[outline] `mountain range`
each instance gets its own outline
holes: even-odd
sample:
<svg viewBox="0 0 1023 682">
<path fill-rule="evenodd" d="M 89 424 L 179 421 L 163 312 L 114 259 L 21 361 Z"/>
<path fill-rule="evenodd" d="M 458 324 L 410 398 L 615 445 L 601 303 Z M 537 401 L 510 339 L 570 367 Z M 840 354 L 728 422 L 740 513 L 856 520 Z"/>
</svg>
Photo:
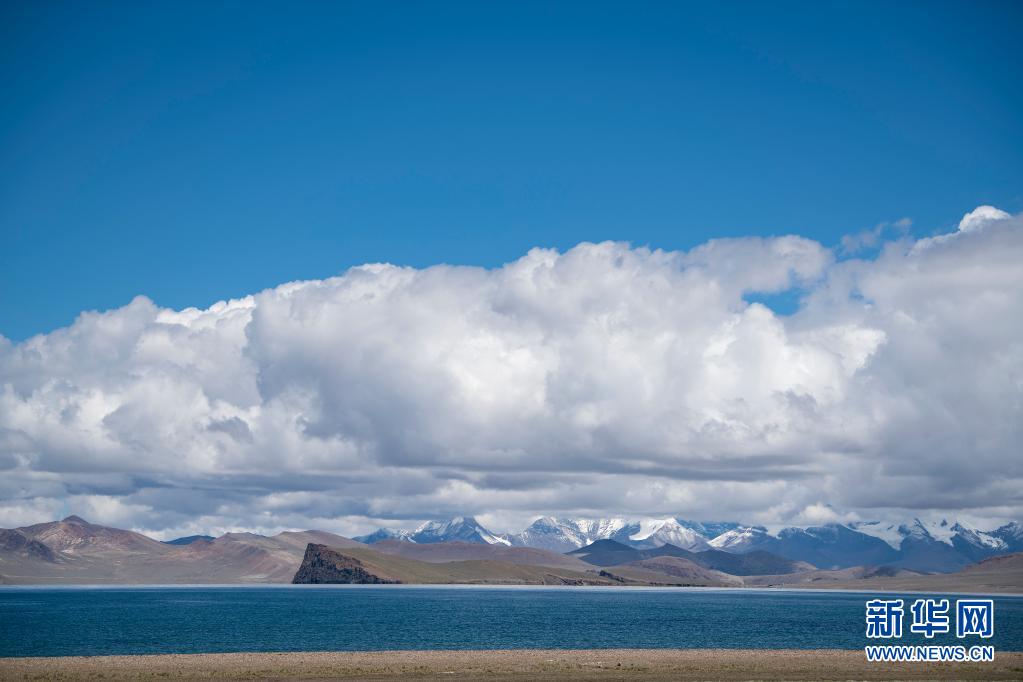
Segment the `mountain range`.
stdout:
<svg viewBox="0 0 1023 682">
<path fill-rule="evenodd" d="M 782 587 L 869 590 L 915 590 L 989 594 L 1018 593 L 1023 585 L 1023 552 L 992 557 L 953 573 L 927 574 L 890 566 L 822 570 L 758 550 L 745 554 L 733 554 L 714 549 L 692 552 L 668 544 L 654 549 L 637 549 L 607 538 L 563 555 L 542 549 L 459 542 L 418 544 L 391 539 L 374 545 L 346 548 L 310 543 L 292 582 L 300 584 L 370 584 L 393 583 L 424 584 L 502 584 L 626 586 Z"/>
<path fill-rule="evenodd" d="M 511 545 L 507 538 L 489 532 L 472 517 L 457 516 L 447 521 L 429 521 L 410 531 L 398 531 L 382 528 L 369 535 L 356 537 L 355 540 L 367 544 L 371 544 L 392 539 L 419 544 L 426 544 L 455 541 L 473 543 Z"/>
<path fill-rule="evenodd" d="M 311 543 L 336 551 L 352 549 L 387 556 L 386 562 L 470 563 L 491 579 L 513 581 L 528 574 L 531 580 L 581 580 L 575 573 L 607 570 L 622 579 L 653 584 L 788 584 L 955 572 L 987 559 L 1023 550 L 1023 529 L 1017 522 L 986 532 L 956 521 L 926 522 L 919 520 L 904 524 L 858 523 L 782 529 L 774 534 L 764 528 L 727 523 L 699 523 L 673 518 L 636 520 L 539 518 L 521 533 L 497 534 L 469 516 L 422 524 L 414 530 L 379 532 L 353 539 L 319 530 L 289 531 L 270 536 L 248 533 L 227 533 L 219 537 L 191 536 L 162 542 L 136 532 L 89 523 L 76 515 L 62 520 L 0 531 L 0 583 L 86 583 L 90 584 L 287 582 L 294 577 Z M 530 573 L 514 566 L 561 570 L 559 579 L 548 573 Z M 439 576 L 436 568 L 407 574 Z"/>
<path fill-rule="evenodd" d="M 457 517 L 446 522 L 429 522 L 412 531 L 381 530 L 355 539 L 366 544 L 387 540 L 423 544 L 458 541 L 544 549 L 566 553 L 606 539 L 634 549 L 650 549 L 670 545 L 692 552 L 715 550 L 733 554 L 767 552 L 795 562 L 804 562 L 823 569 L 839 569 L 860 566 L 889 566 L 923 572 L 952 572 L 992 556 L 1023 551 L 1023 525 L 1013 522 L 992 531 L 982 531 L 962 521 L 925 522 L 919 519 L 898 525 L 877 522 L 835 523 L 809 527 L 788 527 L 772 533 L 763 527 L 727 522 L 697 522 L 674 518 L 652 518 L 628 521 L 622 518 L 589 519 L 543 516 L 519 533 L 499 534 L 486 529 L 474 517 Z"/>
<path fill-rule="evenodd" d="M 599 540 L 615 540 L 636 548 L 652 548 L 670 544 L 689 550 L 708 549 L 709 544 L 704 525 L 669 518 L 628 521 L 622 518 L 593 519 L 577 518 L 565 519 L 546 516 L 538 519 L 520 533 L 506 534 L 493 533 L 485 528 L 473 517 L 457 517 L 445 522 L 434 521 L 426 523 L 411 531 L 382 529 L 355 539 L 366 544 L 392 539 L 417 543 L 431 543 L 451 541 L 481 542 L 489 544 L 503 544 L 511 546 L 540 548 L 563 552 L 585 546 Z M 738 524 L 723 524 L 729 529 Z"/>
</svg>

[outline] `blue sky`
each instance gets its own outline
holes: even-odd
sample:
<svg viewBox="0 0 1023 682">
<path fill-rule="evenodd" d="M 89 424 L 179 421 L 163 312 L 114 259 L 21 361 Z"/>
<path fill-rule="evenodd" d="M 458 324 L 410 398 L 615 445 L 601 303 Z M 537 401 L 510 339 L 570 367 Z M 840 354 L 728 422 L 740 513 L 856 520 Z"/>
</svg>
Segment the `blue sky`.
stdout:
<svg viewBox="0 0 1023 682">
<path fill-rule="evenodd" d="M 4 3 L 0 14 L 0 333 L 15 340 L 70 324 L 80 310 L 120 307 L 138 293 L 169 307 L 201 306 L 292 280 L 330 276 L 358 263 L 382 261 L 419 266 L 442 262 L 495 266 L 516 259 L 534 245 L 567 249 L 580 241 L 614 239 L 669 249 L 689 248 L 715 237 L 796 233 L 835 246 L 843 235 L 909 216 L 916 236 L 952 230 L 965 211 L 989 203 L 1016 214 L 1023 206 L 1023 96 L 1019 41 L 1023 12 L 1016 2 L 937 3 L 631 4 L 571 3 L 34 3 Z"/>
</svg>

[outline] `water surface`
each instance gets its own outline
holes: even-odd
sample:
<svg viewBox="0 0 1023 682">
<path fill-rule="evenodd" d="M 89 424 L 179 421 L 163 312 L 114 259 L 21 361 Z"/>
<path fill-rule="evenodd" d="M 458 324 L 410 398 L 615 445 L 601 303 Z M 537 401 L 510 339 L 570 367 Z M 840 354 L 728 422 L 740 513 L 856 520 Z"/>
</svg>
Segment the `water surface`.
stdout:
<svg viewBox="0 0 1023 682">
<path fill-rule="evenodd" d="M 866 644 L 864 601 L 872 595 L 827 591 L 810 591 L 685 589 L 425 586 L 294 586 L 0 587 L 0 656 L 36 656 L 169 653 L 417 649 L 538 648 L 860 648 Z M 938 636 L 926 643 L 994 644 L 997 650 L 1023 650 L 1023 597 L 996 597 L 995 638 L 984 640 Z M 925 643 L 922 637 L 905 635 L 899 643 Z"/>
</svg>

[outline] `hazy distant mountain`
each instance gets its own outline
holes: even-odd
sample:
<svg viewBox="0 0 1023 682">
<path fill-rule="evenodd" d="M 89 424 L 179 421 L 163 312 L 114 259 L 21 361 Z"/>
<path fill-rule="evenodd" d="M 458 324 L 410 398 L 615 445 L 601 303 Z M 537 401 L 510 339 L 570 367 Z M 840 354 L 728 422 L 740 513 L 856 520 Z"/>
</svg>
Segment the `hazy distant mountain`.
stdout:
<svg viewBox="0 0 1023 682">
<path fill-rule="evenodd" d="M 873 536 L 861 533 L 839 523 L 807 528 L 784 528 L 774 536 L 761 527 L 737 528 L 711 540 L 712 547 L 734 553 L 747 553 L 755 551 L 767 551 L 791 560 L 807 562 L 821 568 L 828 569 L 865 565 L 874 566 L 888 564 L 898 559 L 899 553 L 885 541 Z"/>
<path fill-rule="evenodd" d="M 745 554 L 735 554 L 712 549 L 705 549 L 701 551 L 691 551 L 669 544 L 647 549 L 638 549 L 613 540 L 600 540 L 588 546 L 568 553 L 594 565 L 604 567 L 618 566 L 661 557 L 675 557 L 685 559 L 705 568 L 737 576 L 789 573 L 808 570 L 812 570 L 814 566 L 798 561 L 794 561 L 763 551 L 757 551 Z"/>
<path fill-rule="evenodd" d="M 709 549 L 694 553 L 693 560 L 702 565 L 723 572 L 739 576 L 748 576 L 795 573 L 815 569 L 816 567 L 804 561 L 790 559 L 762 550 L 757 550 L 742 554 L 736 554 L 714 549 Z"/>
<path fill-rule="evenodd" d="M 805 561 L 821 568 L 841 568 L 859 565 L 877 566 L 891 563 L 898 558 L 898 553 L 887 543 L 878 538 L 860 533 L 840 524 L 829 524 L 808 528 L 786 528 L 779 532 L 777 538 L 770 538 L 754 548 L 769 551 L 794 560 Z"/>
<path fill-rule="evenodd" d="M 182 537 L 167 541 L 163 541 L 164 544 L 175 545 L 187 545 L 199 540 L 210 541 L 216 539 L 212 536 L 204 535 L 193 535 Z"/>
<path fill-rule="evenodd" d="M 830 524 L 807 528 L 786 528 L 773 535 L 758 527 L 736 528 L 709 541 L 712 547 L 738 553 L 765 550 L 792 559 L 812 563 L 824 569 L 833 569 L 857 566 L 892 566 L 927 572 L 949 572 L 991 556 L 1011 551 L 1013 534 L 1020 527 L 1010 524 L 996 531 L 983 532 L 963 522 L 943 520 L 929 523 L 915 518 L 911 523 L 899 524 L 872 521 L 847 524 Z"/>
<path fill-rule="evenodd" d="M 575 556 L 590 564 L 597 566 L 611 566 L 629 563 L 647 558 L 652 558 L 652 554 L 641 551 L 617 541 L 609 539 L 601 539 L 581 548 L 569 552 L 570 555 Z"/>
</svg>

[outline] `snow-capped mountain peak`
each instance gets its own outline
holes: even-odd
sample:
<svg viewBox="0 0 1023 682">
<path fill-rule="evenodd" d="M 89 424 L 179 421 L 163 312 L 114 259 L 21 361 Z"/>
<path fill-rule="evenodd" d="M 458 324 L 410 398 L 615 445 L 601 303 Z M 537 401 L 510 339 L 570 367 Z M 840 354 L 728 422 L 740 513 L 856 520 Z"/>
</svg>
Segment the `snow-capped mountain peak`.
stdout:
<svg viewBox="0 0 1023 682">
<path fill-rule="evenodd" d="M 955 536 L 968 543 L 976 547 L 999 551 L 1007 548 L 1007 543 L 1002 539 L 990 533 L 981 531 L 961 521 L 957 521 L 952 527 Z"/>
<path fill-rule="evenodd" d="M 952 539 L 955 534 L 952 523 L 945 519 L 932 522 L 925 522 L 917 517 L 909 527 L 909 534 L 915 536 L 921 535 L 952 546 Z"/>
<path fill-rule="evenodd" d="M 733 551 L 740 551 L 760 543 L 771 537 L 763 527 L 741 527 L 726 531 L 710 540 L 708 544 L 715 549 Z"/>
<path fill-rule="evenodd" d="M 985 550 L 1004 550 L 1007 546 L 1006 542 L 996 535 L 997 531 L 990 533 L 982 531 L 963 521 L 943 519 L 931 521 L 915 518 L 909 522 L 900 524 L 872 521 L 851 523 L 849 527 L 861 533 L 882 539 L 896 550 L 901 549 L 904 540 L 908 538 L 918 542 L 935 542 L 954 547 L 957 541 Z"/>
<path fill-rule="evenodd" d="M 625 519 L 617 517 L 593 519 L 580 518 L 580 519 L 569 520 L 585 535 L 588 540 L 587 545 L 598 539 L 608 539 L 620 534 L 629 524 Z"/>
<path fill-rule="evenodd" d="M 998 536 L 1007 540 L 1013 540 L 1017 542 L 1023 541 L 1023 524 L 1016 522 L 1011 522 L 1000 527 L 996 530 L 991 532 L 998 534 Z"/>
<path fill-rule="evenodd" d="M 1023 551 L 1023 525 L 1018 522 L 1010 522 L 990 532 L 989 535 L 1000 540 L 1003 544 L 1006 551 Z"/>
<path fill-rule="evenodd" d="M 478 523 L 474 517 L 458 516 L 446 521 L 428 521 L 420 525 L 413 531 L 396 531 L 388 529 L 381 529 L 369 535 L 358 537 L 359 541 L 369 544 L 383 540 L 392 539 L 424 544 L 456 541 L 474 543 L 511 545 L 509 540 L 491 532 Z"/>
<path fill-rule="evenodd" d="M 671 517 L 662 519 L 643 519 L 638 524 L 638 529 L 628 536 L 631 543 L 637 546 L 649 545 L 654 547 L 669 544 L 689 550 L 703 550 L 709 547 L 708 540 L 695 530 L 679 523 L 677 519 Z"/>
<path fill-rule="evenodd" d="M 392 539 L 421 543 L 460 542 L 509 545 L 567 552 L 604 540 L 612 540 L 639 549 L 651 549 L 669 544 L 693 551 L 716 549 L 738 554 L 761 550 L 821 567 L 846 567 L 858 565 L 892 565 L 923 571 L 950 571 L 994 555 L 1023 550 L 1023 525 L 1013 521 L 991 531 L 979 530 L 964 520 L 913 518 L 905 522 L 860 521 L 844 524 L 834 523 L 810 527 L 767 528 L 728 523 L 688 522 L 672 517 L 646 518 L 635 520 L 619 517 L 593 518 L 537 517 L 524 531 L 504 535 L 491 532 L 472 517 L 459 516 L 448 520 L 425 522 L 412 531 L 384 529 L 355 539 L 368 543 Z M 711 529 L 723 529 L 709 540 Z"/>
<path fill-rule="evenodd" d="M 428 521 L 417 528 L 411 535 L 412 540 L 418 543 L 432 543 L 452 541 L 477 542 L 488 544 L 496 544 L 511 545 L 509 541 L 491 532 L 478 523 L 474 517 L 466 517 L 458 516 L 446 521 Z"/>
<path fill-rule="evenodd" d="M 894 549 L 899 550 L 905 535 L 902 531 L 900 525 L 891 523 L 876 521 L 852 522 L 849 527 L 859 532 L 882 540 Z"/>
<path fill-rule="evenodd" d="M 534 547 L 560 551 L 567 551 L 588 545 L 597 540 L 617 537 L 628 524 L 622 519 L 618 518 L 603 519 L 565 518 L 546 516 L 536 519 L 525 531 L 507 536 L 513 545 Z"/>
<path fill-rule="evenodd" d="M 372 533 L 365 535 L 353 537 L 354 540 L 367 544 L 372 544 L 386 540 L 393 539 L 410 542 L 414 542 L 409 531 L 403 530 L 394 530 L 386 528 L 380 528 Z"/>
</svg>

